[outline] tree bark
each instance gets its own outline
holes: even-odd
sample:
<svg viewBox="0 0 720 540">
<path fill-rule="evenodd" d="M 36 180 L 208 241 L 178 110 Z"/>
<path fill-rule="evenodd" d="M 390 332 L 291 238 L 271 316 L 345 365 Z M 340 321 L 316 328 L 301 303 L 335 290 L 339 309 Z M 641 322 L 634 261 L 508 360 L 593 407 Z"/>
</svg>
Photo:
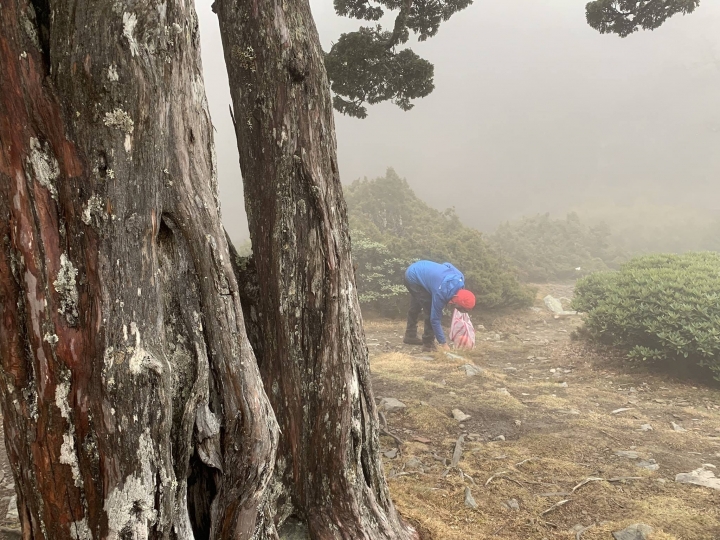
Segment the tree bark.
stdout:
<svg viewBox="0 0 720 540">
<path fill-rule="evenodd" d="M 15 480 L 24 539 L 249 539 L 256 527 L 257 508 L 273 469 L 278 430 L 245 331 L 238 289 L 219 215 L 212 136 L 200 68 L 198 23 L 190 0 L 120 3 L 109 0 L 1 0 L 0 5 L 0 289 L 0 390 L 7 451 Z"/>
<path fill-rule="evenodd" d="M 380 458 L 377 413 L 369 378 L 368 354 L 354 282 L 346 210 L 337 165 L 332 103 L 319 40 L 307 0 L 263 1 L 217 0 L 213 9 L 218 13 L 235 114 L 236 129 L 258 288 L 256 305 L 246 306 L 246 313 L 256 317 L 260 332 L 251 332 L 263 380 L 281 429 L 276 473 L 258 531 L 258 538 L 276 538 L 276 531 L 290 515 L 305 523 L 312 539 L 416 539 L 418 534 L 398 517 L 390 498 Z"/>
</svg>

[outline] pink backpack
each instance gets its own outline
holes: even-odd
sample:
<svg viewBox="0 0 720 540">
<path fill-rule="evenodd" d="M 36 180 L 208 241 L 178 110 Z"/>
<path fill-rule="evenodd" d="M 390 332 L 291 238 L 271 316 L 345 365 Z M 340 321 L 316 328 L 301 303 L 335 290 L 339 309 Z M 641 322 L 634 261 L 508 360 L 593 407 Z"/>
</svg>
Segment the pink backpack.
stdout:
<svg viewBox="0 0 720 540">
<path fill-rule="evenodd" d="M 462 313 L 455 308 L 452 319 L 450 333 L 450 340 L 454 343 L 456 348 L 461 349 L 472 349 L 475 345 L 475 334 L 473 326 L 469 316 L 467 313 Z"/>
</svg>

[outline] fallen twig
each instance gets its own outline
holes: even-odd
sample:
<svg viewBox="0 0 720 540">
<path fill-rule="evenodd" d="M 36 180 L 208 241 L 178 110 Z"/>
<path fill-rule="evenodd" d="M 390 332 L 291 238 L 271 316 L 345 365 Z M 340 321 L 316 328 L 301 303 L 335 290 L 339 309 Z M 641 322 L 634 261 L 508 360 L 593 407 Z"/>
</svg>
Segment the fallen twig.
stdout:
<svg viewBox="0 0 720 540">
<path fill-rule="evenodd" d="M 581 540 L 581 536 L 588 530 L 595 526 L 594 522 L 593 524 L 592 524 L 577 531 L 575 536 L 575 540 Z"/>
<path fill-rule="evenodd" d="M 603 481 L 605 479 L 598 477 L 589 477 L 578 484 L 571 490 L 571 494 L 575 492 L 575 491 L 591 482 L 599 481 Z"/>
<path fill-rule="evenodd" d="M 530 457 L 514 465 L 514 467 L 519 467 L 519 466 L 531 461 L 533 461 L 537 459 L 536 457 Z"/>
<path fill-rule="evenodd" d="M 520 481 L 514 479 L 507 476 L 512 471 L 501 471 L 494 474 L 486 481 L 485 486 L 488 486 L 492 481 L 496 479 L 500 479 L 512 482 L 516 484 L 520 487 L 524 487 Z"/>
<path fill-rule="evenodd" d="M 546 510 L 541 513 L 540 516 L 543 516 L 563 506 L 572 500 L 573 499 L 565 499 L 556 503 Z"/>
<path fill-rule="evenodd" d="M 428 473 L 427 473 L 420 471 L 414 470 L 416 471 L 402 471 L 392 474 L 387 478 L 392 479 L 398 477 L 404 476 L 423 475 L 428 476 Z"/>
<path fill-rule="evenodd" d="M 543 520 L 539 518 L 530 518 L 529 522 L 534 525 L 543 525 L 551 527 L 557 529 L 558 527 L 557 525 L 551 522 L 548 522 Z"/>
<path fill-rule="evenodd" d="M 432 455 L 433 459 L 442 463 L 443 463 L 444 466 L 447 466 L 447 459 L 443 457 L 438 456 L 437 454 L 433 453 Z"/>
<path fill-rule="evenodd" d="M 508 471 L 501 471 L 495 474 L 494 474 L 488 479 L 484 485 L 487 486 L 496 478 L 500 478 L 509 473 Z"/>
<path fill-rule="evenodd" d="M 602 433 L 608 437 L 616 441 L 618 441 L 620 440 L 616 437 L 610 434 L 603 430 L 597 430 Z"/>
<path fill-rule="evenodd" d="M 459 469 L 460 471 L 461 478 L 469 478 L 473 485 L 477 485 L 476 484 L 475 480 L 471 476 L 466 473 L 463 472 L 462 469 Z"/>
<path fill-rule="evenodd" d="M 614 477 L 616 478 L 611 478 L 606 481 L 611 482 L 621 482 L 629 480 L 641 480 L 645 478 L 643 477 Z"/>
<path fill-rule="evenodd" d="M 380 430 L 381 434 L 391 437 L 397 443 L 398 447 L 404 446 L 405 442 L 387 429 L 381 427 Z"/>
<path fill-rule="evenodd" d="M 516 484 L 520 487 L 524 487 L 522 483 L 519 481 L 514 479 L 507 476 L 501 476 L 497 479 L 500 479 L 512 482 Z"/>
</svg>

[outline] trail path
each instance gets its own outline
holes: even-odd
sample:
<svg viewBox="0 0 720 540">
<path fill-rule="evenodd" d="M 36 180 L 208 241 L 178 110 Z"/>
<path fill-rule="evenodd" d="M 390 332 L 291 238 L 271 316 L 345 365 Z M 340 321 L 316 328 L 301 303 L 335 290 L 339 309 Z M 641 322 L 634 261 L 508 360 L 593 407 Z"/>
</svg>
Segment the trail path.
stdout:
<svg viewBox="0 0 720 540">
<path fill-rule="evenodd" d="M 400 511 L 435 540 L 503 538 L 540 540 L 553 538 L 612 539 L 611 533 L 640 522 L 655 529 L 649 540 L 716 540 L 720 538 L 720 490 L 674 482 L 677 474 L 699 470 L 711 477 L 720 465 L 720 391 L 717 385 L 651 373 L 645 365 L 630 365 L 623 359 L 570 339 L 580 317 L 556 319 L 546 310 L 537 308 L 481 322 L 486 329 L 477 333 L 478 346 L 471 352 L 425 355 L 420 348 L 402 345 L 403 322 L 366 322 L 375 397 L 399 399 L 406 407 L 385 414 L 387 430 L 404 443 L 384 435 L 381 440 L 392 494 Z M 572 288 L 557 286 L 550 290 L 556 296 L 569 296 Z M 467 487 L 478 508 L 465 506 Z M 460 421 L 452 417 L 454 408 L 470 418 Z"/>
</svg>

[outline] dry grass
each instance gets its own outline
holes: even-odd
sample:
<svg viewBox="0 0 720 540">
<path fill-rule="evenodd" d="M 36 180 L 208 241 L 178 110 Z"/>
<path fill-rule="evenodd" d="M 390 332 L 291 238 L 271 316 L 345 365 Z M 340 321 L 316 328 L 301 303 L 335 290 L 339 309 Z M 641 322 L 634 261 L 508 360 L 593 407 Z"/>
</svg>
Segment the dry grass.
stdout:
<svg viewBox="0 0 720 540">
<path fill-rule="evenodd" d="M 653 540 L 716 540 L 720 538 L 720 491 L 674 483 L 674 476 L 708 463 L 720 466 L 720 390 L 637 371 L 570 342 L 567 333 L 577 321 L 545 321 L 535 313 L 493 322 L 488 334 L 502 331 L 501 340 L 479 338 L 479 347 L 459 360 L 437 354 L 428 359 L 415 348 L 401 346 L 401 323 L 372 322 L 367 325 L 368 336 L 382 345 L 370 349 L 375 395 L 399 398 L 408 405 L 403 411 L 387 415 L 390 430 L 406 441 L 400 456 L 385 463 L 393 497 L 401 513 L 419 525 L 434 540 L 575 538 L 574 525 L 594 525 L 582 535 L 583 540 L 608 539 L 611 532 L 640 521 L 654 527 Z M 451 459 L 455 442 L 462 432 L 476 440 L 467 440 L 458 468 L 448 471 L 441 459 Z M 637 460 L 617 457 L 617 450 L 635 450 L 645 459 L 656 459 L 661 468 L 654 472 L 638 467 Z M 480 376 L 468 377 L 458 366 L 470 361 L 485 369 Z M 464 487 L 470 487 L 478 509 L 464 507 Z M 450 415 L 454 407 L 472 416 L 461 424 Z M 521 510 L 510 510 L 502 504 L 516 498 Z M 591 476 L 604 479 L 590 482 L 571 493 L 574 487 Z M 543 512 L 565 498 L 571 501 L 542 516 Z M 688 431 L 675 433 L 670 424 L 675 421 Z M 641 424 L 651 423 L 654 431 L 640 432 Z M 615 477 L 640 477 L 634 480 L 608 482 Z M 414 436 L 430 439 L 428 445 L 413 440 Z M 422 472 L 407 464 L 420 460 Z M 382 438 L 386 448 L 394 446 L 389 438 Z M 382 353 L 386 340 L 392 352 Z M 624 406 L 632 410 L 611 414 Z M 497 391 L 505 387 L 510 395 Z M 493 440 L 501 434 L 506 440 Z"/>
</svg>

